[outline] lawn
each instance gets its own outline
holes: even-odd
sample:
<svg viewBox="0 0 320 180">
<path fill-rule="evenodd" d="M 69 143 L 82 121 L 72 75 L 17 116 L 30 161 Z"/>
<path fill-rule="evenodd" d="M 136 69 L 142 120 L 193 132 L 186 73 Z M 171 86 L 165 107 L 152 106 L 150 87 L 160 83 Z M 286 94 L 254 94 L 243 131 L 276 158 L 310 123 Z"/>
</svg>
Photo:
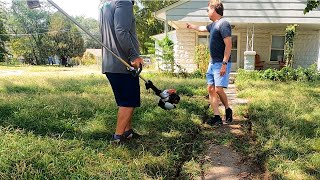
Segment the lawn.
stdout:
<svg viewBox="0 0 320 180">
<path fill-rule="evenodd" d="M 133 120 L 133 124 L 136 130 L 144 136 L 141 140 L 133 140 L 126 144 L 119 146 L 111 145 L 109 141 L 115 128 L 117 110 L 111 88 L 106 79 L 99 71 L 89 69 L 90 73 L 80 68 L 40 67 L 0 67 L 0 70 L 16 70 L 23 71 L 21 75 L 5 76 L 0 76 L 0 179 L 137 179 L 161 179 L 192 178 L 200 172 L 199 157 L 205 149 L 204 142 L 211 138 L 210 133 L 202 133 L 201 114 L 206 103 L 204 98 L 206 94 L 205 81 L 201 79 L 184 79 L 145 74 L 144 77 L 153 81 L 159 89 L 172 88 L 177 89 L 182 99 L 177 109 L 170 111 L 165 111 L 157 106 L 158 97 L 147 91 L 141 80 L 142 102 L 142 107 L 137 109 Z"/>
<path fill-rule="evenodd" d="M 248 116 L 248 121 L 252 123 L 252 137 L 246 137 L 242 140 L 234 137 L 228 132 L 223 135 L 215 133 L 214 129 L 202 124 L 202 116 L 207 103 L 204 97 L 207 93 L 205 79 L 169 77 L 157 74 L 142 74 L 147 79 L 151 79 L 159 89 L 176 88 L 182 99 L 176 110 L 166 111 L 157 106 L 158 97 L 151 92 L 146 90 L 141 80 L 142 102 L 142 107 L 137 109 L 134 118 L 133 123 L 136 130 L 143 135 L 142 139 L 130 141 L 124 145 L 116 146 L 108 143 L 115 128 L 117 110 L 111 88 L 106 79 L 95 67 L 87 68 L 41 67 L 8 67 L 0 66 L 0 70 L 20 71 L 19 75 L 4 76 L 0 74 L 0 179 L 191 179 L 200 175 L 203 168 L 203 155 L 206 149 L 206 144 L 211 141 L 217 144 L 228 144 L 252 158 L 262 166 L 272 179 L 320 179 L 320 89 L 319 82 L 280 82 L 260 80 L 251 74 L 241 73 L 237 75 L 236 82 L 239 97 L 249 99 L 250 104 L 234 108 L 237 116 Z"/>
<path fill-rule="evenodd" d="M 253 124 L 254 144 L 251 148 L 251 152 L 259 163 L 263 166 L 273 179 L 320 179 L 320 86 L 320 81 L 310 82 L 280 82 L 264 80 L 264 81 L 257 79 L 254 73 L 243 73 L 237 75 L 236 83 L 239 90 L 238 96 L 245 98 L 250 100 L 250 104 L 245 108 L 247 112 L 243 111 L 244 114 L 248 114 L 250 120 Z"/>
</svg>

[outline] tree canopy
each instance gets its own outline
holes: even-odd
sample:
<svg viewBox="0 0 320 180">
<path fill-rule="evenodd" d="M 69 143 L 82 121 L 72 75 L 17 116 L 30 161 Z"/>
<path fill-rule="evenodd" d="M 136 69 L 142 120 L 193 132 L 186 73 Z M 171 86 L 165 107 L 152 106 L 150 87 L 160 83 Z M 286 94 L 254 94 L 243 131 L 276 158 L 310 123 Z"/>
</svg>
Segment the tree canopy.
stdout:
<svg viewBox="0 0 320 180">
<path fill-rule="evenodd" d="M 137 35 L 140 43 L 141 49 L 141 53 L 146 54 L 148 53 L 148 48 L 150 45 L 150 43 L 155 44 L 152 42 L 154 42 L 150 37 L 150 36 L 165 32 L 164 31 L 164 22 L 156 19 L 153 14 L 155 12 L 175 2 L 178 2 L 175 0 L 162 0 L 158 1 L 140 0 L 141 5 L 138 9 L 137 7 L 135 13 L 137 25 Z"/>
<path fill-rule="evenodd" d="M 6 46 L 6 42 L 9 41 L 9 37 L 8 36 L 4 25 L 5 19 L 6 9 L 5 11 L 4 5 L 0 0 L 0 62 L 1 62 L 5 61 L 5 57 L 8 52 L 7 53 Z"/>
<path fill-rule="evenodd" d="M 49 35 L 49 39 L 51 39 L 52 40 L 55 54 L 61 57 L 71 57 L 82 56 L 85 50 L 84 47 L 84 41 L 82 37 L 81 33 L 78 29 L 72 22 L 68 20 L 61 14 L 57 12 L 57 13 L 53 14 L 50 19 L 49 31 L 50 31 Z"/>
<path fill-rule="evenodd" d="M 6 21 L 4 21 L 0 17 L 0 34 L 6 34 L 6 27 L 8 33 L 16 35 L 10 37 L 10 49 L 15 57 L 23 56 L 28 63 L 35 64 L 42 64 L 46 63 L 48 57 L 53 55 L 75 57 L 76 56 L 81 56 L 86 48 L 101 48 L 101 46 L 90 37 L 80 30 L 72 23 L 46 3 L 41 3 L 42 7 L 40 8 L 30 10 L 24 1 L 18 0 L 12 0 L 12 5 Z M 137 28 L 137 33 L 139 40 L 142 54 L 153 53 L 147 50 L 154 49 L 154 41 L 149 37 L 164 32 L 164 22 L 156 19 L 152 13 L 177 1 L 169 0 L 151 1 L 145 0 L 141 0 L 137 2 L 139 5 L 134 7 L 135 11 Z M 75 19 L 99 39 L 100 37 L 99 23 L 97 20 L 80 16 Z M 7 36 L 1 36 L 1 52 L 4 52 L 4 42 L 9 40 Z"/>
<path fill-rule="evenodd" d="M 100 34 L 99 23 L 96 19 L 83 17 L 84 16 L 79 16 L 75 18 L 77 21 L 78 22 L 90 32 L 98 39 L 100 39 L 101 35 Z M 84 41 L 84 47 L 90 49 L 97 49 L 101 48 L 101 45 L 95 41 L 89 36 L 85 33 L 82 33 Z"/>
<path fill-rule="evenodd" d="M 23 56 L 26 62 L 32 64 L 46 64 L 48 56 L 58 55 L 59 57 L 66 56 L 72 57 L 81 56 L 84 52 L 84 42 L 82 36 L 77 27 L 68 20 L 67 20 L 59 13 L 54 13 L 51 6 L 49 4 L 43 3 L 41 8 L 30 10 L 24 1 L 17 0 L 13 0 L 9 19 L 6 23 L 9 28 L 8 30 L 13 34 L 17 34 L 11 38 L 11 48 L 15 57 Z"/>
</svg>

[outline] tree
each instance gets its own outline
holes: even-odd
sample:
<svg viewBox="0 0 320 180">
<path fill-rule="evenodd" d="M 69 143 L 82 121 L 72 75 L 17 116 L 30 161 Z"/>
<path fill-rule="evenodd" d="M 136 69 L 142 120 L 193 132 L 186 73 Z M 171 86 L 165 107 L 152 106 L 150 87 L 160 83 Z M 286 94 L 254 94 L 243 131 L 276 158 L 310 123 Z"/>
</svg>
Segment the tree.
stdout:
<svg viewBox="0 0 320 180">
<path fill-rule="evenodd" d="M 8 53 L 6 49 L 6 42 L 9 41 L 9 36 L 6 35 L 6 30 L 4 25 L 5 19 L 4 15 L 6 14 L 4 6 L 4 5 L 0 0 L 0 10 L 1 8 L 0 13 L 0 62 L 4 62 L 5 61 L 5 57 Z"/>
<path fill-rule="evenodd" d="M 23 56 L 28 63 L 35 64 L 46 64 L 48 56 L 58 55 L 62 58 L 82 56 L 84 51 L 84 44 L 82 36 L 78 28 L 60 14 L 58 13 L 53 13 L 51 5 L 43 3 L 41 8 L 30 10 L 26 5 L 25 1 L 13 0 L 12 11 L 12 16 L 8 22 L 10 27 L 10 30 L 18 36 L 12 39 L 11 44 L 13 51 L 16 56 Z"/>
<path fill-rule="evenodd" d="M 164 22 L 158 20 L 154 17 L 153 12 L 157 11 L 177 1 L 175 0 L 163 0 L 157 1 L 142 0 L 138 1 L 140 2 L 142 6 L 140 8 L 136 7 L 135 12 L 137 28 L 137 34 L 141 47 L 141 53 L 145 55 L 148 51 L 149 42 L 154 44 L 154 40 L 151 39 L 150 36 L 158 34 L 164 32 Z"/>
<path fill-rule="evenodd" d="M 77 17 L 76 18 L 77 22 L 78 22 L 84 27 L 98 39 L 100 39 L 101 35 L 100 36 L 99 22 L 96 20 L 92 18 L 88 18 L 81 16 Z M 95 41 L 89 36 L 85 33 L 82 33 L 82 36 L 84 40 L 84 47 L 87 49 L 96 49 L 101 48 L 101 45 Z"/>
<path fill-rule="evenodd" d="M 71 21 L 66 19 L 63 15 L 59 13 L 56 13 L 51 16 L 50 21 L 49 30 L 50 32 L 49 37 L 54 44 L 56 55 L 60 56 L 62 58 L 73 57 L 82 56 L 85 51 L 84 45 L 84 41 L 81 34 L 79 30 Z"/>
<path fill-rule="evenodd" d="M 307 3 L 306 8 L 304 10 L 304 14 L 305 14 L 313 10 L 314 9 L 318 8 L 320 5 L 320 1 L 318 0 L 308 0 Z"/>
<path fill-rule="evenodd" d="M 174 60 L 174 52 L 173 48 L 174 44 L 172 40 L 171 41 L 167 35 L 165 38 L 159 41 L 158 42 L 160 48 L 161 53 L 160 58 L 162 59 L 163 63 L 162 63 L 165 68 L 163 69 L 167 71 L 174 73 L 175 69 L 174 70 L 175 65 Z"/>
<path fill-rule="evenodd" d="M 25 1 L 15 0 L 12 1 L 11 16 L 8 22 L 9 27 L 10 25 L 10 30 L 17 35 L 15 38 L 12 38 L 12 48 L 16 56 L 24 56 L 28 63 L 35 64 L 43 64 L 46 62 L 47 56 L 52 49 L 49 45 L 51 45 L 47 36 L 49 20 L 49 12 L 46 5 L 42 8 L 30 10 L 27 6 Z M 23 34 L 22 36 L 19 34 Z"/>
</svg>

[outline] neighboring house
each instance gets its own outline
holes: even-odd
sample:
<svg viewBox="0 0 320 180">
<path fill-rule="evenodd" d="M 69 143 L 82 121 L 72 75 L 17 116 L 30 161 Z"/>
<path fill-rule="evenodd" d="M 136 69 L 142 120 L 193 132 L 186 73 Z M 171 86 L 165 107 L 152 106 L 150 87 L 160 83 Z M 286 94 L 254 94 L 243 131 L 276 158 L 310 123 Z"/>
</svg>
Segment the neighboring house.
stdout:
<svg viewBox="0 0 320 180">
<path fill-rule="evenodd" d="M 285 30 L 287 25 L 298 24 L 295 42 L 294 67 L 307 67 L 315 63 L 320 67 L 320 10 L 316 9 L 305 15 L 303 13 L 307 0 L 245 0 L 241 1 L 237 0 L 223 0 L 224 8 L 224 16 L 230 23 L 232 27 L 232 38 L 233 44 L 232 55 L 233 71 L 244 67 L 244 51 L 253 49 L 256 53 L 260 55 L 260 59 L 265 62 L 263 69 L 270 68 L 279 68 L 278 60 L 283 59 L 284 53 Z M 207 25 L 211 23 L 207 15 L 208 0 L 204 1 L 194 0 L 182 0 L 154 13 L 157 18 L 164 21 L 175 29 L 171 35 L 175 44 L 175 61 L 184 67 L 189 71 L 194 71 L 197 67 L 194 62 L 195 46 L 202 43 L 208 44 L 208 33 L 202 33 L 185 28 L 187 22 L 198 25 Z M 154 38 L 162 36 L 158 35 Z"/>
<path fill-rule="evenodd" d="M 89 53 L 93 54 L 96 58 L 101 58 L 102 56 L 102 50 L 100 49 L 86 49 L 85 53 Z"/>
</svg>

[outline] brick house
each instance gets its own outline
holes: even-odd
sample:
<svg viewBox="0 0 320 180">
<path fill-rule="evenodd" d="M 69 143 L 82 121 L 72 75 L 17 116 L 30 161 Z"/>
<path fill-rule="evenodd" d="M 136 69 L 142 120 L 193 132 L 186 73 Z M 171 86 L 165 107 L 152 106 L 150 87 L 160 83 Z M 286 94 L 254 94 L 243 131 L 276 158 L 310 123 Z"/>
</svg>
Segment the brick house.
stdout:
<svg viewBox="0 0 320 180">
<path fill-rule="evenodd" d="M 232 56 L 232 70 L 235 71 L 239 68 L 244 68 L 244 52 L 251 49 L 256 52 L 264 63 L 263 69 L 272 68 L 279 68 L 279 60 L 283 59 L 284 53 L 285 30 L 288 25 L 298 24 L 295 42 L 294 63 L 294 67 L 307 67 L 316 63 L 319 70 L 320 66 L 320 10 L 316 9 L 305 15 L 303 13 L 307 0 L 222 0 L 225 9 L 224 16 L 230 23 L 232 27 L 232 39 L 233 43 Z M 207 16 L 207 11 L 208 0 L 182 0 L 156 12 L 155 13 L 156 18 L 166 22 L 165 31 L 166 33 L 169 25 L 175 29 L 169 33 L 175 44 L 174 48 L 175 52 L 175 62 L 190 71 L 194 71 L 197 67 L 194 62 L 195 46 L 202 43 L 207 45 L 209 33 L 203 33 L 187 29 L 186 24 L 187 22 L 198 25 L 209 25 L 211 22 Z M 159 39 L 165 35 L 157 35 L 153 37 Z"/>
</svg>

